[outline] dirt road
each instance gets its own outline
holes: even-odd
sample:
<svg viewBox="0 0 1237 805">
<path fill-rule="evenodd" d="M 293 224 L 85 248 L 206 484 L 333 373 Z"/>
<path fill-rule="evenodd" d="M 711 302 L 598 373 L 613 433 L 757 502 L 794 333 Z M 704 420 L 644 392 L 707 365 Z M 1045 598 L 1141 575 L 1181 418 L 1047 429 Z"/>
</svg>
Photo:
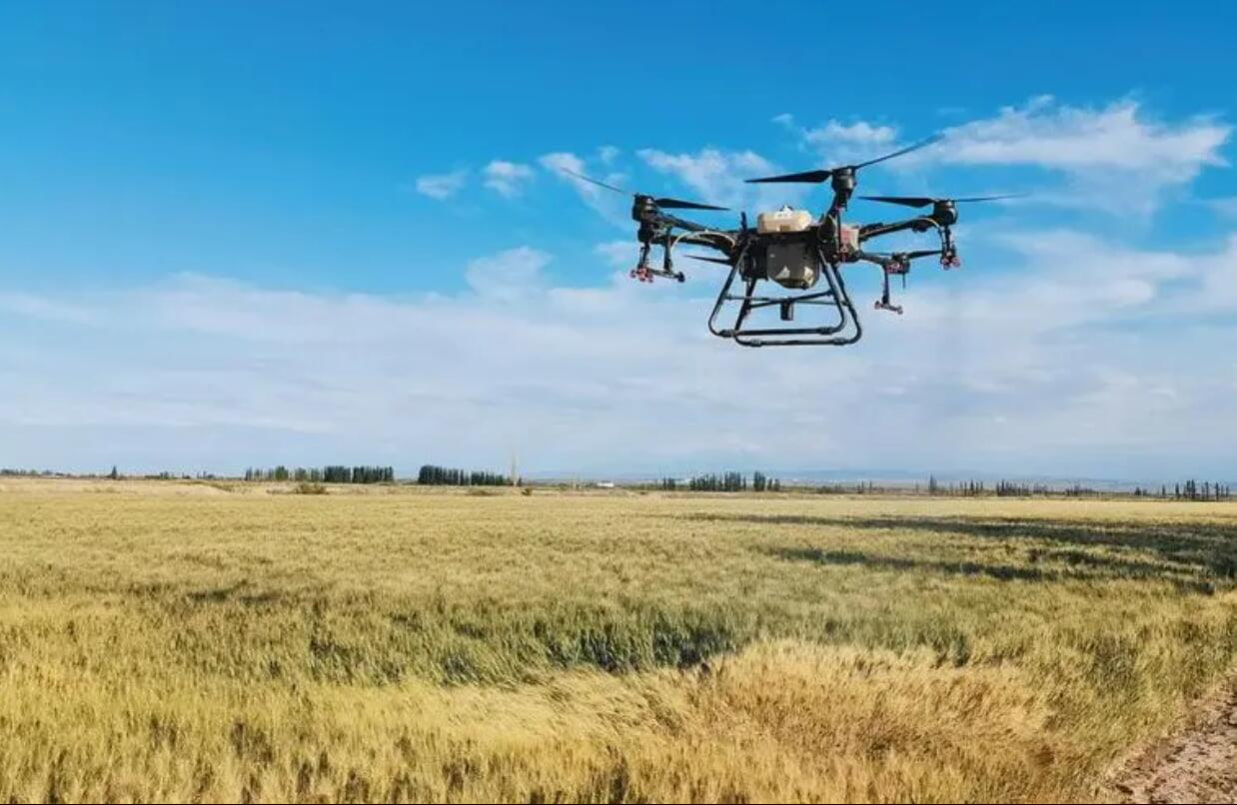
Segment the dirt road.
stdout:
<svg viewBox="0 0 1237 805">
<path fill-rule="evenodd" d="M 1137 755 L 1119 769 L 1113 777 L 1109 792 L 1114 800 L 1137 803 L 1237 803 L 1237 679 L 1211 699 L 1204 703 L 1185 731 L 1164 740 Z"/>
</svg>

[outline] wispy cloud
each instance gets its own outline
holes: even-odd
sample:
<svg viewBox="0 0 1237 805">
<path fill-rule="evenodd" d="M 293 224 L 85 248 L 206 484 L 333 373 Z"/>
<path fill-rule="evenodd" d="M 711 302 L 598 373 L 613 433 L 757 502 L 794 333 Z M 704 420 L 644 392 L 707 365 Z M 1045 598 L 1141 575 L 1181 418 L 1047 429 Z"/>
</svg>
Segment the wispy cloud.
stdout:
<svg viewBox="0 0 1237 805">
<path fill-rule="evenodd" d="M 0 375 L 21 375 L 22 393 L 0 398 L 0 434 L 11 447 L 37 432 L 39 457 L 74 454 L 74 443 L 127 429 L 126 441 L 109 443 L 119 462 L 159 441 L 162 428 L 210 435 L 211 449 L 250 460 L 323 461 L 323 454 L 385 457 L 405 468 L 435 458 L 501 464 L 512 447 L 539 467 L 623 466 L 710 468 L 717 462 L 777 467 L 846 465 L 991 468 L 1025 472 L 1079 469 L 1112 473 L 1203 471 L 1226 462 L 1237 433 L 1230 406 L 1237 370 L 1217 358 L 1237 353 L 1237 333 L 1208 323 L 1208 316 L 1237 314 L 1237 240 L 1202 255 L 1131 250 L 1090 234 L 1059 230 L 1003 236 L 1012 264 L 913 277 L 903 318 L 865 313 L 866 339 L 846 350 L 742 350 L 704 331 L 715 285 L 635 284 L 623 275 L 631 244 L 609 243 L 597 248 L 618 269 L 614 284 L 579 288 L 556 285 L 544 273 L 552 256 L 529 245 L 478 258 L 464 266 L 467 291 L 411 298 L 277 290 L 197 275 L 95 298 L 67 290 L 0 313 L 9 329 L 21 322 L 41 329 L 26 354 L 0 353 Z M 848 268 L 859 302 L 875 294 L 872 278 Z M 267 455 L 283 430 L 299 434 L 277 458 Z M 90 339 L 58 337 L 61 327 L 93 327 Z M 71 325 L 42 311 L 81 310 Z M 1192 466 L 1171 463 L 1187 453 Z"/>
<path fill-rule="evenodd" d="M 488 188 L 507 198 L 515 197 L 521 193 L 524 185 L 533 179 L 534 174 L 532 168 L 528 165 L 501 160 L 493 160 L 483 169 L 484 185 Z"/>
<path fill-rule="evenodd" d="M 604 259 L 612 268 L 625 271 L 635 266 L 638 259 L 639 245 L 634 239 L 624 239 L 604 242 L 596 245 L 593 250 Z"/>
<path fill-rule="evenodd" d="M 1061 170 L 1105 169 L 1128 171 L 1148 171 L 1168 181 L 1184 181 L 1194 178 L 1204 166 L 1225 164 L 1218 150 L 1229 139 L 1230 127 L 1206 118 L 1197 118 L 1178 124 L 1159 123 L 1144 113 L 1136 101 L 1123 100 L 1101 108 L 1082 108 L 1059 104 L 1051 96 L 1041 96 L 1020 107 L 1004 107 L 995 117 L 976 120 L 950 129 L 936 153 L 939 160 L 956 164 L 1030 165 Z"/>
<path fill-rule="evenodd" d="M 612 223 L 625 226 L 630 222 L 627 212 L 631 202 L 630 197 L 611 192 L 574 174 L 589 175 L 612 186 L 622 187 L 627 179 L 622 173 L 609 170 L 603 165 L 599 175 L 593 175 L 584 159 L 571 152 L 553 152 L 541 156 L 538 161 L 542 168 L 573 188 L 578 195 L 591 207 Z"/>
<path fill-rule="evenodd" d="M 17 315 L 56 322 L 76 324 L 89 324 L 95 322 L 95 314 L 89 307 L 68 302 L 49 299 L 32 294 L 12 292 L 14 293 L 0 293 L 0 312 L 6 312 Z"/>
<path fill-rule="evenodd" d="M 782 113 L 771 119 L 776 123 L 797 134 L 808 144 L 825 145 L 839 142 L 866 145 L 870 144 L 883 145 L 893 143 L 897 136 L 897 131 L 893 126 L 873 124 L 861 119 L 848 124 L 832 119 L 817 127 L 813 128 L 800 126 L 794 116 L 789 113 Z"/>
<path fill-rule="evenodd" d="M 1036 201 L 1066 206 L 1097 208 L 1111 212 L 1147 216 L 1157 211 L 1169 190 L 1187 185 L 1207 167 L 1226 165 L 1221 150 L 1231 136 L 1231 126 L 1214 118 L 1199 116 L 1176 122 L 1158 121 L 1135 100 L 1124 99 L 1099 107 L 1070 106 L 1044 94 L 1020 106 L 1003 107 L 994 116 L 977 118 L 944 130 L 939 143 L 884 166 L 897 172 L 937 166 L 1031 168 L 1062 182 L 1036 190 Z M 897 127 L 860 120 L 848 123 L 832 120 L 814 128 L 801 126 L 791 114 L 780 114 L 772 121 L 795 134 L 801 147 L 816 154 L 824 165 L 843 164 L 877 156 L 901 145 Z"/>
<path fill-rule="evenodd" d="M 706 148 L 696 153 L 684 153 L 674 154 L 656 149 L 641 149 L 638 154 L 649 166 L 660 172 L 674 175 L 699 195 L 701 201 L 725 206 L 740 204 L 746 188 L 743 183 L 744 177 L 755 177 L 768 172 L 772 169 L 772 163 L 753 151 L 728 152 L 710 148 Z"/>
<path fill-rule="evenodd" d="M 773 121 L 794 135 L 803 149 L 816 154 L 823 164 L 834 165 L 853 163 L 896 149 L 898 131 L 895 127 L 861 120 L 845 123 L 832 119 L 816 127 L 808 127 L 799 124 L 794 116 L 786 112 L 773 117 Z"/>
<path fill-rule="evenodd" d="M 481 298 L 505 301 L 512 301 L 541 289 L 544 283 L 542 271 L 552 258 L 547 253 L 525 246 L 504 251 L 492 256 L 478 258 L 469 262 L 465 271 L 465 279 L 472 290 Z"/>
<path fill-rule="evenodd" d="M 1067 178 L 1067 187 L 1046 199 L 1145 215 L 1157 210 L 1166 190 L 1193 181 L 1205 167 L 1226 165 L 1221 150 L 1231 135 L 1231 127 L 1208 117 L 1198 117 L 1177 123 L 1160 122 L 1147 114 L 1135 100 L 1122 100 L 1101 108 L 1075 107 L 1059 103 L 1049 96 L 1041 96 L 1020 107 L 1003 107 L 995 117 L 975 120 L 948 130 L 939 146 L 914 158 L 951 165 L 986 166 L 1027 166 L 1062 174 Z"/>
<path fill-rule="evenodd" d="M 438 200 L 444 200 L 453 196 L 463 188 L 467 180 L 468 172 L 465 168 L 448 173 L 419 176 L 416 180 L 415 185 L 416 190 L 423 195 Z"/>
<path fill-rule="evenodd" d="M 636 153 L 647 165 L 660 173 L 675 177 L 696 196 L 692 200 L 738 209 L 753 207 L 764 208 L 775 208 L 783 203 L 796 203 L 805 193 L 804 188 L 791 186 L 749 185 L 744 180 L 775 172 L 778 166 L 754 151 L 728 151 L 712 148 L 705 148 L 695 153 L 671 153 L 657 149 L 642 149 Z"/>
</svg>

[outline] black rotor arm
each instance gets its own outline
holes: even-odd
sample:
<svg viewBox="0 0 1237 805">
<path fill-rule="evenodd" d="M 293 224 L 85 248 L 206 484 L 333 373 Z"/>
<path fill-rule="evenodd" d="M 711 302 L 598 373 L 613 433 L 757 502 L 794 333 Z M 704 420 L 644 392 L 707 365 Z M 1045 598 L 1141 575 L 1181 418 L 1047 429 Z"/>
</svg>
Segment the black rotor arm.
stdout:
<svg viewBox="0 0 1237 805">
<path fill-rule="evenodd" d="M 862 242 L 872 238 L 879 237 L 901 231 L 909 231 L 923 232 L 934 228 L 940 230 L 942 226 L 930 217 L 924 216 L 917 217 L 896 222 L 867 224 L 860 227 L 859 239 Z"/>
<path fill-rule="evenodd" d="M 882 270 L 882 296 L 875 304 L 875 309 L 891 311 L 901 315 L 903 311 L 902 307 L 891 302 L 890 277 L 896 275 L 902 277 L 903 288 L 905 288 L 906 277 L 914 260 L 941 254 L 943 262 L 948 252 L 943 248 L 939 250 L 925 250 L 884 254 L 861 251 L 853 253 L 854 259 L 878 265 Z"/>
</svg>

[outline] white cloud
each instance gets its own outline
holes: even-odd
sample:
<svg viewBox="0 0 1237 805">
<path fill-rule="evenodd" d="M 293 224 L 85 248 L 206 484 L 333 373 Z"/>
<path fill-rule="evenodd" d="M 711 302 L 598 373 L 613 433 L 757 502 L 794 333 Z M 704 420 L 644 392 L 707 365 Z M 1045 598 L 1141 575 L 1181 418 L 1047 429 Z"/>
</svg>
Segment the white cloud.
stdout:
<svg viewBox="0 0 1237 805">
<path fill-rule="evenodd" d="M 848 124 L 832 119 L 817 127 L 811 128 L 800 126 L 792 114 L 784 113 L 774 117 L 773 122 L 783 127 L 795 135 L 801 147 L 818 155 L 821 163 L 828 166 L 855 163 L 896 149 L 897 129 L 891 126 L 872 123 L 860 120 Z"/>
<path fill-rule="evenodd" d="M 1088 472 L 1120 475 L 1210 471 L 1227 463 L 1237 432 L 1231 401 L 1235 372 L 1216 358 L 1237 353 L 1237 333 L 1213 319 L 1237 314 L 1237 239 L 1211 254 L 1134 251 L 1086 234 L 1056 231 L 1003 237 L 1016 260 L 1006 267 L 973 261 L 956 273 L 916 269 L 903 318 L 873 313 L 874 270 L 847 268 L 867 335 L 847 349 L 745 350 L 707 334 L 704 325 L 715 289 L 713 282 L 640 284 L 623 277 L 624 243 L 602 244 L 597 253 L 612 258 L 622 280 L 599 287 L 556 287 L 543 272 L 551 256 L 527 245 L 475 260 L 464 267 L 469 289 L 453 296 L 396 297 L 275 290 L 193 275 L 134 290 L 92 296 L 67 289 L 0 312 L 6 331 L 22 328 L 24 349 L 0 351 L 0 378 L 22 380 L 0 399 L 0 434 L 11 462 L 60 465 L 147 461 L 152 469 L 211 461 L 213 469 L 238 469 L 246 463 L 383 460 L 409 470 L 425 460 L 500 466 L 514 447 L 531 468 L 714 469 L 719 466 L 989 468 L 1015 472 Z M 69 323 L 44 311 L 80 310 Z M 690 273 L 713 279 L 707 267 Z"/>
<path fill-rule="evenodd" d="M 538 161 L 542 168 L 551 173 L 559 180 L 570 185 L 586 203 L 609 221 L 617 225 L 626 226 L 630 224 L 629 211 L 632 198 L 624 193 L 616 193 L 580 178 L 576 174 L 592 176 L 584 160 L 576 154 L 569 152 L 553 152 L 540 157 Z M 622 187 L 626 179 L 621 173 L 602 171 L 601 175 L 592 177 L 614 187 Z"/>
<path fill-rule="evenodd" d="M 552 258 L 547 253 L 524 246 L 504 251 L 493 256 L 478 258 L 469 262 L 465 271 L 466 282 L 481 298 L 505 301 L 511 301 L 541 289 L 544 282 L 542 271 Z"/>
<path fill-rule="evenodd" d="M 526 165 L 502 160 L 493 160 L 483 169 L 484 185 L 505 197 L 510 198 L 519 195 L 522 191 L 523 185 L 532 180 L 534 174 L 532 168 Z"/>
<path fill-rule="evenodd" d="M 570 184 L 585 198 L 592 198 L 598 196 L 602 189 L 596 185 L 585 181 L 573 174 L 586 175 L 586 166 L 583 159 L 571 152 L 553 152 L 540 157 L 538 161 L 544 169 L 553 173 L 562 180 Z"/>
<path fill-rule="evenodd" d="M 88 307 L 44 298 L 35 295 L 23 293 L 0 293 L 0 312 L 7 312 L 23 316 L 65 323 L 87 324 L 92 322 L 94 318 L 93 313 Z"/>
<path fill-rule="evenodd" d="M 724 152 L 716 149 L 706 148 L 695 154 L 673 154 L 655 149 L 642 149 L 637 153 L 648 165 L 660 172 L 674 175 L 700 195 L 700 200 L 709 203 L 725 205 L 738 203 L 744 190 L 743 177 L 754 177 L 771 171 L 772 166 L 769 161 L 752 151 Z"/>
<path fill-rule="evenodd" d="M 1020 108 L 1004 107 L 995 118 L 976 120 L 949 130 L 936 155 L 943 161 L 962 164 L 1032 165 L 1062 170 L 1111 169 L 1126 171 L 1148 171 L 1175 182 L 1194 178 L 1204 166 L 1225 164 L 1218 150 L 1228 139 L 1230 127 L 1201 117 L 1176 125 L 1158 122 L 1143 114 L 1138 103 L 1127 99 L 1101 109 L 1081 108 L 1058 104 L 1049 96 L 1041 96 Z"/>
<path fill-rule="evenodd" d="M 613 163 L 621 153 L 620 149 L 611 145 L 603 145 L 598 150 L 598 159 L 604 164 L 609 165 Z"/>
<path fill-rule="evenodd" d="M 897 130 L 889 126 L 873 125 L 864 121 L 860 121 L 847 125 L 831 119 L 823 126 L 805 131 L 804 138 L 807 143 L 825 145 L 835 143 L 866 145 L 888 145 L 896 140 Z"/>
<path fill-rule="evenodd" d="M 605 242 L 595 246 L 594 251 L 603 258 L 610 267 L 616 270 L 628 271 L 635 266 L 639 255 L 639 245 L 634 239 L 625 239 Z"/>
<path fill-rule="evenodd" d="M 885 164 L 887 168 L 903 171 L 931 166 L 1014 167 L 1037 169 L 1065 180 L 1060 186 L 1035 189 L 1036 202 L 1148 216 L 1157 210 L 1169 190 L 1189 184 L 1206 167 L 1226 165 L 1221 150 L 1230 137 L 1231 127 L 1210 117 L 1196 117 L 1173 123 L 1156 120 L 1136 100 L 1121 100 L 1102 107 L 1078 107 L 1060 103 L 1050 96 L 1040 96 L 1019 107 L 1004 107 L 993 117 L 972 120 L 945 130 L 939 144 Z M 816 128 L 802 128 L 791 114 L 779 114 L 772 121 L 795 134 L 801 146 L 817 155 L 823 165 L 848 164 L 898 149 L 898 130 L 892 126 L 859 121 L 846 124 L 833 119 Z"/>
<path fill-rule="evenodd" d="M 415 186 L 417 192 L 437 200 L 444 200 L 453 196 L 462 189 L 467 179 L 467 171 L 462 169 L 450 173 L 431 175 L 424 175 L 416 179 Z"/>
<path fill-rule="evenodd" d="M 805 188 L 786 185 L 749 185 L 743 180 L 777 172 L 776 166 L 754 151 L 725 151 L 713 148 L 706 148 L 694 153 L 670 153 L 656 149 L 643 149 L 637 152 L 639 157 L 657 172 L 673 176 L 689 188 L 694 197 L 689 200 L 718 205 L 737 210 L 750 207 L 775 209 L 783 203 L 797 203 L 805 193 Z"/>
<path fill-rule="evenodd" d="M 948 130 L 939 146 L 909 159 L 906 164 L 921 160 L 953 165 L 1028 166 L 1064 174 L 1069 182 L 1063 192 L 1043 195 L 1046 200 L 1146 214 L 1154 213 L 1167 189 L 1191 182 L 1205 167 L 1226 165 L 1220 150 L 1230 137 L 1231 127 L 1211 119 L 1199 117 L 1175 124 L 1158 121 L 1146 114 L 1135 100 L 1123 100 L 1101 108 L 1071 107 L 1044 95 L 1020 107 L 1005 107 L 993 118 L 975 120 Z"/>
</svg>

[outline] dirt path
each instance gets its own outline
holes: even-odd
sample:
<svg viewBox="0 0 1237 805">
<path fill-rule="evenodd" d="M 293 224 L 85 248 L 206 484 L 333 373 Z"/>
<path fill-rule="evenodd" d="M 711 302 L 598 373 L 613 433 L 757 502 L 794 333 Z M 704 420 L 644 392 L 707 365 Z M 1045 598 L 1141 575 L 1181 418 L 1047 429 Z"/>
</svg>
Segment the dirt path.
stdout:
<svg viewBox="0 0 1237 805">
<path fill-rule="evenodd" d="M 1201 707 L 1184 732 L 1161 741 L 1132 758 L 1113 775 L 1110 790 L 1114 800 L 1137 803 L 1237 803 L 1237 679 Z"/>
</svg>

